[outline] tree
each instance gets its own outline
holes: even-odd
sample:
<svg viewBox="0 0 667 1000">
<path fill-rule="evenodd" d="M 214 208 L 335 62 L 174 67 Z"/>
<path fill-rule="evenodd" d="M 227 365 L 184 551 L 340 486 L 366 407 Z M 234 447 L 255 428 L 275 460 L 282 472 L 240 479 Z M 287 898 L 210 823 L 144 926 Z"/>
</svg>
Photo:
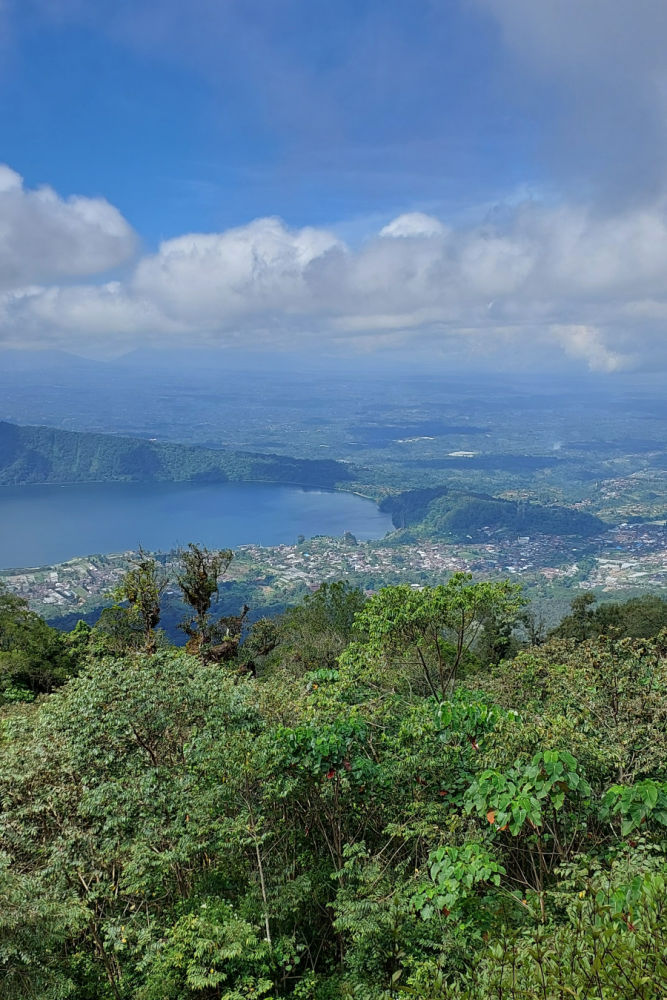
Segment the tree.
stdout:
<svg viewBox="0 0 667 1000">
<path fill-rule="evenodd" d="M 571 614 L 565 617 L 552 634 L 559 637 L 574 638 L 579 642 L 601 635 L 618 635 L 637 638 L 649 638 L 655 636 L 663 629 L 667 627 L 667 600 L 656 595 L 648 594 L 621 602 L 609 602 L 593 607 L 596 601 L 595 595 L 587 592 L 574 598 L 571 604 Z"/>
<path fill-rule="evenodd" d="M 9 856 L 4 853 L 0 857 L 0 895 L 3 901 L 0 922 L 2 945 L 0 949 L 0 989 L 3 1000 L 43 1000 L 48 997 L 64 998 L 73 994 L 74 984 L 58 962 L 59 952 L 69 940 L 81 934 L 86 925 L 86 910 L 74 893 L 64 894 L 64 898 L 55 898 L 47 879 L 12 867 Z"/>
<path fill-rule="evenodd" d="M 563 638 L 572 638 L 581 643 L 595 635 L 595 614 L 593 607 L 597 601 L 596 594 L 587 591 L 573 598 L 570 604 L 571 613 L 562 620 L 560 624 L 554 631 L 555 636 Z"/>
<path fill-rule="evenodd" d="M 667 995 L 667 769 L 667 631 L 650 638 L 552 639 L 491 667 L 479 659 L 490 625 L 510 623 L 520 616 L 521 595 L 512 584 L 477 584 L 461 574 L 439 588 L 390 587 L 349 616 L 359 594 L 339 584 L 306 598 L 285 637 L 286 622 L 262 620 L 252 631 L 237 662 L 250 655 L 261 663 L 259 680 L 217 667 L 210 644 L 200 658 L 168 647 L 146 656 L 140 627 L 133 656 L 87 656 L 76 678 L 30 703 L 0 707 L 0 992 L 2 1000 L 320 1000 L 409 996 L 417 1000 L 527 1000 L 594 997 L 598 1000 L 650 1000 Z M 299 635 L 351 641 L 332 666 L 298 671 L 283 668 L 298 648 Z M 222 629 L 238 634 L 243 615 L 207 622 L 213 642 Z M 6 628 L 20 626 L 26 603 L 12 598 Z M 81 625 L 64 642 L 91 649 Z"/>
<path fill-rule="evenodd" d="M 331 668 L 352 637 L 355 618 L 365 605 L 366 597 L 360 589 L 344 581 L 324 583 L 312 594 L 307 595 L 300 603 L 286 613 L 282 620 L 280 629 L 283 643 L 283 654 L 292 649 L 292 659 L 306 669 Z"/>
<path fill-rule="evenodd" d="M 514 623 L 525 601 L 520 594 L 521 586 L 505 581 L 472 583 L 469 574 L 457 573 L 444 585 L 416 590 L 405 584 L 385 588 L 371 598 L 356 618 L 357 626 L 368 634 L 367 647 L 378 655 L 398 654 L 416 657 L 431 694 L 444 700 L 454 687 L 463 661 L 484 629 L 484 621 L 493 620 L 497 629 L 500 622 Z"/>
<path fill-rule="evenodd" d="M 131 568 L 126 573 L 113 595 L 117 601 L 127 601 L 129 605 L 129 614 L 140 624 L 143 635 L 145 652 L 151 655 L 156 652 L 157 643 L 155 630 L 160 620 L 160 601 L 168 582 L 164 570 L 153 557 L 149 556 L 144 550 L 140 548 L 138 557 Z"/>
<path fill-rule="evenodd" d="M 281 638 L 279 623 L 274 619 L 264 617 L 253 623 L 243 644 L 241 669 L 247 673 L 257 676 L 257 661 L 263 662 L 279 645 Z"/>
<path fill-rule="evenodd" d="M 188 646 L 204 658 L 213 638 L 210 611 L 212 601 L 218 596 L 220 580 L 228 568 L 233 558 L 231 549 L 213 550 L 190 542 L 188 547 L 179 552 L 182 570 L 176 577 L 185 602 L 193 609 L 195 616 L 183 622 L 180 626 L 190 639 Z"/>
<path fill-rule="evenodd" d="M 546 635 L 546 627 L 543 618 L 537 612 L 530 608 L 526 608 L 519 614 L 519 621 L 525 633 L 527 641 L 529 646 L 539 646 L 545 641 Z"/>
<path fill-rule="evenodd" d="M 69 678 L 77 670 L 78 654 L 77 645 L 68 643 L 64 635 L 51 627 L 38 615 L 31 611 L 26 600 L 9 592 L 0 583 L 0 701 L 30 700 L 34 695 L 51 691 Z"/>
<path fill-rule="evenodd" d="M 595 610 L 595 618 L 602 634 L 611 633 L 614 629 L 617 634 L 639 638 L 647 638 L 655 636 L 663 629 L 667 628 L 667 600 L 656 595 L 648 594 L 630 599 L 623 603 L 604 603 Z"/>
<path fill-rule="evenodd" d="M 239 856 L 224 834 L 239 827 L 236 818 L 240 805 L 235 799 L 225 816 L 227 783 L 219 781 L 234 745 L 253 746 L 260 722 L 242 687 L 224 673 L 179 651 L 159 651 L 156 655 L 93 661 L 78 678 L 38 706 L 28 706 L 29 717 L 15 714 L 0 748 L 0 893 L 4 902 L 0 918 L 0 996 L 120 999 L 136 997 L 134 983 L 143 936 L 151 931 L 154 945 L 170 937 L 197 885 L 203 901 L 218 892 L 206 880 L 222 884 L 226 858 Z M 78 990 L 38 990 L 47 975 L 57 981 L 75 980 Z M 23 974 L 24 992 L 7 993 L 5 979 Z M 197 990 L 165 990 L 158 996 L 197 997 Z M 221 871 L 211 880 L 211 856 L 216 856 Z M 86 988 L 79 980 L 84 974 L 90 980 Z M 251 860 L 255 852 L 244 846 Z"/>
<path fill-rule="evenodd" d="M 141 652 L 144 647 L 144 635 L 141 623 L 137 617 L 129 613 L 130 609 L 117 603 L 102 609 L 99 617 L 92 630 L 89 648 L 90 654 L 97 657 L 106 655 L 123 656 L 132 652 Z"/>
</svg>

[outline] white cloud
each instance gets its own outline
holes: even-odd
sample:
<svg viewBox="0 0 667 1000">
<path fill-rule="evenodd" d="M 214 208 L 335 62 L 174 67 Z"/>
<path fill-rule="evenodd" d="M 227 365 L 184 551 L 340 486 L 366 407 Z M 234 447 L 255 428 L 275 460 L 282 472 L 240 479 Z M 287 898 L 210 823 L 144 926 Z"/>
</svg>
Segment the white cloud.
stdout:
<svg viewBox="0 0 667 1000">
<path fill-rule="evenodd" d="M 102 273 L 128 260 L 135 248 L 135 237 L 131 228 L 118 211 L 104 199 L 75 196 L 65 199 L 59 197 L 49 186 L 27 191 L 20 175 L 5 165 L 0 165 L 0 290 L 37 282 L 56 281 Z"/>
<path fill-rule="evenodd" d="M 600 331 L 594 327 L 583 325 L 556 325 L 551 328 L 551 333 L 564 348 L 567 354 L 575 358 L 581 358 L 585 360 L 592 371 L 607 372 L 612 372 L 634 367 L 635 358 L 608 349 L 605 345 Z"/>
<path fill-rule="evenodd" d="M 290 231 L 277 218 L 257 219 L 246 226 L 215 234 L 190 234 L 164 242 L 155 255 L 142 259 L 137 268 L 129 288 L 134 296 L 154 302 L 166 315 L 193 325 L 226 325 L 236 317 L 274 310 L 298 312 L 311 302 L 307 281 L 308 270 L 311 264 L 342 245 L 335 236 L 325 231 L 312 228 Z"/>
<path fill-rule="evenodd" d="M 19 174 L 4 164 L 0 164 L 0 194 L 7 193 L 13 191 L 20 191 L 22 184 L 22 179 Z"/>
<path fill-rule="evenodd" d="M 604 216 L 578 205 L 554 207 L 533 201 L 503 205 L 478 224 L 453 228 L 424 213 L 401 214 L 354 250 L 328 230 L 310 227 L 292 229 L 276 218 L 265 218 L 219 233 L 191 233 L 163 242 L 155 253 L 141 257 L 123 281 L 72 283 L 61 280 L 112 268 L 131 252 L 135 237 L 119 213 L 103 199 L 60 198 L 49 189 L 26 193 L 19 176 L 6 168 L 0 169 L 0 249 L 5 292 L 0 293 L 0 336 L 7 343 L 80 345 L 91 340 L 118 349 L 141 342 L 200 340 L 316 349 L 321 340 L 339 343 L 344 350 L 392 349 L 514 353 L 523 359 L 550 346 L 598 372 L 667 362 L 663 325 L 667 316 L 667 205 L 663 200 Z"/>
<path fill-rule="evenodd" d="M 445 234 L 445 228 L 441 222 L 433 217 L 420 212 L 401 214 L 380 230 L 380 236 L 397 237 L 421 237 L 438 236 Z"/>
</svg>

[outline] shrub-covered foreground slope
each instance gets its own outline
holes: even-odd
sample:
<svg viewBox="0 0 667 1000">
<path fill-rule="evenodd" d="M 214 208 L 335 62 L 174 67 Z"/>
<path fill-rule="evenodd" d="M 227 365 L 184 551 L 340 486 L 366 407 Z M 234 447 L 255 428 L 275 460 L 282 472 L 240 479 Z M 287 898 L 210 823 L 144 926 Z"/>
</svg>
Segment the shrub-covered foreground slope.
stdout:
<svg viewBox="0 0 667 1000">
<path fill-rule="evenodd" d="M 308 460 L 279 455 L 221 451 L 195 446 L 172 444 L 105 434 L 75 432 L 45 427 L 23 427 L 0 421 L 0 485 L 19 485 L 39 483 L 73 483 L 97 481 L 156 482 L 168 481 L 183 482 L 266 481 L 330 487 L 351 480 L 350 472 L 346 464 L 330 460 Z"/>
<path fill-rule="evenodd" d="M 76 676 L 50 694 L 3 708 L 0 734 L 0 995 L 4 998 L 73 998 L 77 1000 L 233 1000 L 262 997 L 538 1000 L 546 998 L 658 998 L 667 994 L 667 900 L 665 895 L 667 816 L 667 633 L 635 640 L 615 632 L 602 638 L 558 639 L 512 651 L 511 631 L 521 607 L 515 588 L 457 578 L 439 589 L 388 588 L 370 599 L 342 584 L 325 587 L 277 622 L 259 622 L 235 655 L 221 662 L 163 646 L 154 655 L 127 651 L 143 641 L 139 632 L 75 630 L 50 657 L 61 670 L 65 651 Z M 32 616 L 9 631 L 22 606 L 6 598 L 0 610 L 0 668 L 15 674 L 5 701 L 60 684 L 62 674 L 25 679 L 35 663 L 16 663 L 17 648 L 32 635 L 33 653 L 53 640 Z"/>
</svg>

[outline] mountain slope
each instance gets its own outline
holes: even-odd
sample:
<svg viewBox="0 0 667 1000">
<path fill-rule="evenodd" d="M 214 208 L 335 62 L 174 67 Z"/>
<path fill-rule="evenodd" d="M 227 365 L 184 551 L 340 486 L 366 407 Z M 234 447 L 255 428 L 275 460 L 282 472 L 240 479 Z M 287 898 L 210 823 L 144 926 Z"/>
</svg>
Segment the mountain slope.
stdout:
<svg viewBox="0 0 667 1000">
<path fill-rule="evenodd" d="M 256 481 L 297 484 L 331 488 L 351 480 L 351 472 L 346 464 L 330 460 L 304 460 L 282 455 L 224 451 L 195 446 L 174 444 L 95 433 L 83 433 L 45 427 L 21 426 L 0 421 L 0 485 L 20 485 L 42 483 L 58 484 L 98 481 L 153 482 L 201 482 Z"/>
<path fill-rule="evenodd" d="M 595 516 L 566 507 L 541 505 L 533 502 L 508 500 L 482 494 L 452 489 L 444 486 L 408 491 L 383 499 L 380 509 L 391 514 L 395 528 L 408 528 L 431 538 L 441 538 L 482 540 L 492 535 L 516 536 L 538 534 L 589 537 L 605 530 L 606 524 Z"/>
</svg>

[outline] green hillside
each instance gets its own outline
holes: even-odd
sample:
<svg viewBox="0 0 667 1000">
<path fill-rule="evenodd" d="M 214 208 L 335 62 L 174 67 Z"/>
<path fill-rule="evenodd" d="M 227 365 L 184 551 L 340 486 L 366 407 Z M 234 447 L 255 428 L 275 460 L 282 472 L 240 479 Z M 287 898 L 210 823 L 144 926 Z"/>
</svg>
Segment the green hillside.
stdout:
<svg viewBox="0 0 667 1000">
<path fill-rule="evenodd" d="M 511 536 L 542 534 L 588 537 L 605 530 L 605 523 L 595 516 L 565 507 L 540 505 L 532 502 L 507 500 L 481 494 L 452 490 L 444 486 L 409 491 L 384 499 L 379 507 L 390 514 L 395 528 L 414 528 L 431 538 L 471 539 L 476 540 L 500 533 Z"/>
<path fill-rule="evenodd" d="M 351 472 L 345 464 L 331 460 L 305 460 L 282 455 L 226 451 L 95 433 L 81 433 L 45 427 L 20 426 L 0 421 L 0 485 L 50 484 L 79 483 L 95 481 L 156 482 L 202 482 L 257 481 L 300 484 L 331 488 L 351 480 Z"/>
</svg>

